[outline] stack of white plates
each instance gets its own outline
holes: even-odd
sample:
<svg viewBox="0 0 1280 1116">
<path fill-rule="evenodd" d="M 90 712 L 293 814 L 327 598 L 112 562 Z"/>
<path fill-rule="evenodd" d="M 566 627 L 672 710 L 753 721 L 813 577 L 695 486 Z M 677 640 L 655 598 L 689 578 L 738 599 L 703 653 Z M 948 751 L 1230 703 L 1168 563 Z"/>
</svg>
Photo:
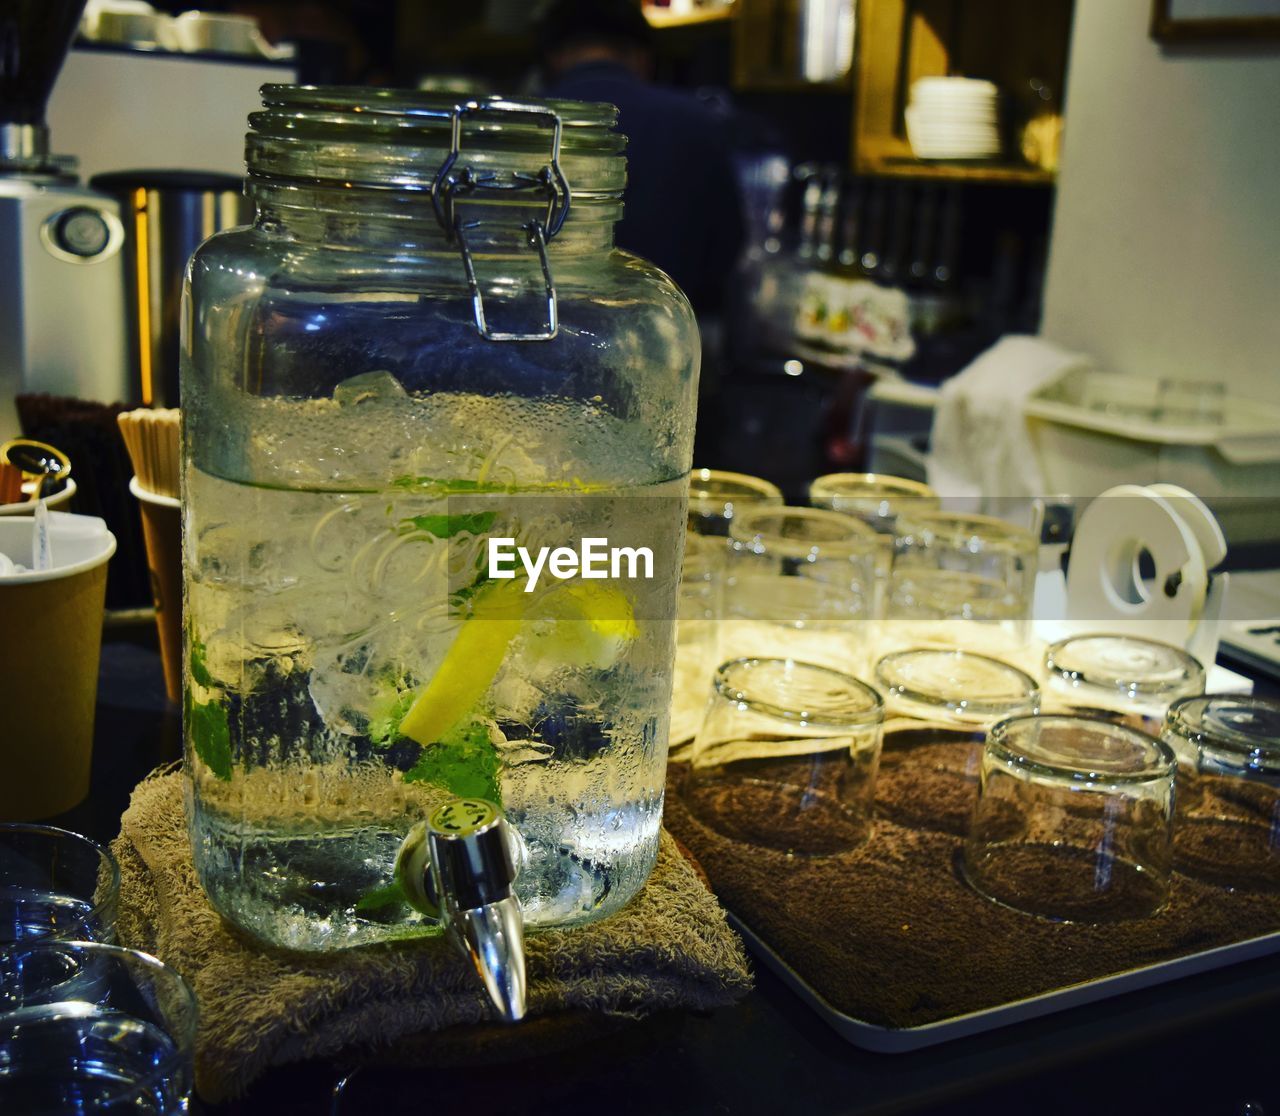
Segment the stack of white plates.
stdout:
<svg viewBox="0 0 1280 1116">
<path fill-rule="evenodd" d="M 963 78 L 932 77 L 917 80 L 911 87 L 911 99 L 905 113 L 908 138 L 915 156 L 922 159 L 983 159 L 999 156 L 997 87 L 990 82 Z"/>
</svg>

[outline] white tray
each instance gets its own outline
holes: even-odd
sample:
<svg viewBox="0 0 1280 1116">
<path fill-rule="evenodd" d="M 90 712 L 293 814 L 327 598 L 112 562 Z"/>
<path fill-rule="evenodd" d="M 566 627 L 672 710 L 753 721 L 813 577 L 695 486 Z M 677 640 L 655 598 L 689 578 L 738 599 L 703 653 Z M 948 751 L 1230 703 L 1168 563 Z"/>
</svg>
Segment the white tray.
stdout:
<svg viewBox="0 0 1280 1116">
<path fill-rule="evenodd" d="M 871 1024 L 848 1015 L 831 1005 L 731 911 L 728 919 L 757 956 L 814 1009 L 840 1036 L 859 1048 L 881 1053 L 902 1053 L 953 1040 L 967 1037 L 1097 1001 L 1275 953 L 1280 951 L 1280 932 L 1230 944 L 1004 1004 L 911 1028 L 895 1028 Z"/>
</svg>

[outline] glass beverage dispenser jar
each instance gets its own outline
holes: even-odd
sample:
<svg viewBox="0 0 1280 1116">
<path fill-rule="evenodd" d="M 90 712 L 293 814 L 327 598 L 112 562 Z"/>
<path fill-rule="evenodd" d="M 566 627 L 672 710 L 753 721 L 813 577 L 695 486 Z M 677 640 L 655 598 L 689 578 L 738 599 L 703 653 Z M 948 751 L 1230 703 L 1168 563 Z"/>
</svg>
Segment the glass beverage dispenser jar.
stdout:
<svg viewBox="0 0 1280 1116">
<path fill-rule="evenodd" d="M 642 886 L 655 860 L 661 815 L 677 594 L 699 358 L 696 324 L 684 296 L 657 268 L 612 247 L 626 169 L 612 106 L 566 102 L 468 101 L 382 90 L 267 86 L 247 140 L 248 191 L 258 207 L 254 226 L 216 234 L 192 258 L 185 301 L 182 381 L 187 650 L 186 761 L 196 871 L 217 909 L 256 938 L 291 949 L 323 950 L 435 931 L 433 897 L 421 892 L 421 823 L 456 800 L 498 805 L 525 922 L 567 926 L 616 911 Z M 611 546 L 592 574 L 574 577 L 566 559 L 531 570 L 515 552 L 583 551 L 583 539 Z M 500 538 L 512 577 L 492 562 Z"/>
</svg>

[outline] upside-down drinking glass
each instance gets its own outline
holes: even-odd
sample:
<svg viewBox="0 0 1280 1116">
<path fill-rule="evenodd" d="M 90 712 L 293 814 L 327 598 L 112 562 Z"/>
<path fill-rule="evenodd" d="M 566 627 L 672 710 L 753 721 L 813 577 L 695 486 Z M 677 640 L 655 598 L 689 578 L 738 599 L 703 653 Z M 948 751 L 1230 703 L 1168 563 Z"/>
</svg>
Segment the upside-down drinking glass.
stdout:
<svg viewBox="0 0 1280 1116">
<path fill-rule="evenodd" d="M 731 525 L 729 563 L 718 649 L 720 661 L 742 657 L 788 657 L 854 673 L 867 669 L 878 632 L 876 573 L 879 536 L 858 521 L 831 511 L 800 507 L 756 507 L 739 514 Z"/>
<path fill-rule="evenodd" d="M 1175 759 L 1167 745 L 1133 728 L 1101 720 L 1053 715 L 1014 718 L 997 723 L 989 732 L 981 766 L 979 791 L 963 853 L 964 875 L 976 890 L 1004 906 L 1052 920 L 1097 923 L 1143 918 L 1165 907 L 1170 888 Z"/>
<path fill-rule="evenodd" d="M 943 512 L 914 511 L 898 518 L 887 611 L 888 629 L 894 648 L 921 646 L 957 647 L 977 651 L 1007 651 L 1024 645 L 1029 637 L 1039 543 L 1031 531 L 989 516 Z"/>
<path fill-rule="evenodd" d="M 1175 702 L 1166 715 L 1162 738 L 1177 755 L 1179 763 L 1177 813 L 1174 835 L 1175 863 L 1180 871 L 1224 886 L 1254 890 L 1280 890 L 1280 699 L 1247 695 L 1219 694 L 1187 697 Z"/>
<path fill-rule="evenodd" d="M 869 838 L 882 733 L 883 705 L 875 690 L 847 674 L 795 660 L 746 658 L 724 663 L 716 672 L 703 724 L 696 738 L 685 792 L 692 810 L 705 823 L 732 839 L 795 854 L 830 855 L 854 850 Z"/>
<path fill-rule="evenodd" d="M 938 494 L 927 484 L 906 478 L 874 473 L 838 473 L 817 477 L 809 486 L 809 500 L 813 506 L 853 515 L 880 533 L 894 534 L 898 517 L 904 513 L 929 512 L 940 510 L 941 503 Z"/>
<path fill-rule="evenodd" d="M 906 793 L 882 796 L 882 807 L 894 820 L 909 826 L 965 835 L 978 787 L 980 765 L 987 730 L 999 720 L 1038 712 L 1040 697 L 1036 680 L 1009 664 L 971 652 L 942 649 L 915 649 L 887 654 L 877 663 L 874 680 L 886 703 L 886 732 L 881 764 L 882 786 L 901 779 Z M 931 790 L 920 794 L 916 784 L 926 770 Z"/>
<path fill-rule="evenodd" d="M 1135 719 L 1142 727 L 1157 731 L 1169 706 L 1180 698 L 1203 693 L 1206 674 L 1199 661 L 1184 651 L 1167 643 L 1125 635 L 1085 634 L 1062 639 L 1047 648 L 1044 661 L 1047 691 L 1072 709 L 1103 710 Z"/>
</svg>

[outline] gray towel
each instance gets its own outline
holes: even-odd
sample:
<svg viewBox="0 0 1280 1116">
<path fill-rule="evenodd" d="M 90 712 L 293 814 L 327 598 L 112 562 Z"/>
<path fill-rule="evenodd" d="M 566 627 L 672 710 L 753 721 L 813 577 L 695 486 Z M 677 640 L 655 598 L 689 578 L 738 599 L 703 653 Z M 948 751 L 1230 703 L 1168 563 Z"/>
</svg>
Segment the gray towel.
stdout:
<svg viewBox="0 0 1280 1116">
<path fill-rule="evenodd" d="M 180 971 L 194 987 L 201 1013 L 196 1055 L 196 1088 L 211 1103 L 239 1094 L 268 1067 L 354 1049 L 384 1048 L 402 1038 L 492 1019 L 486 999 L 468 962 L 439 938 L 311 956 L 270 952 L 232 931 L 211 906 L 196 877 L 184 817 L 181 774 L 157 772 L 136 787 L 113 848 L 121 866 L 120 944 L 149 951 Z M 531 934 L 527 940 L 530 1016 L 577 1011 L 637 1018 L 662 1009 L 706 1010 L 730 1004 L 749 991 L 751 980 L 742 944 L 726 924 L 723 912 L 671 836 L 663 831 L 656 869 L 642 892 L 616 916 L 580 928 Z"/>
</svg>

